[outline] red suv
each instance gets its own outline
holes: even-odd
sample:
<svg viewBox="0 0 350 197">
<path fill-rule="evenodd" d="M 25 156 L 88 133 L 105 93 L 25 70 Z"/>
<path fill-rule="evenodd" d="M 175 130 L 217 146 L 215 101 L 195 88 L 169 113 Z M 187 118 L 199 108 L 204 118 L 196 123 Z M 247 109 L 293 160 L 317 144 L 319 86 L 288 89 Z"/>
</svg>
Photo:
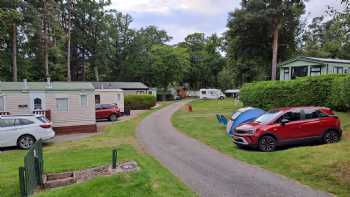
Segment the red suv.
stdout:
<svg viewBox="0 0 350 197">
<path fill-rule="evenodd" d="M 121 115 L 120 110 L 117 105 L 111 104 L 96 104 L 96 119 L 109 119 L 111 121 L 117 121 L 118 117 Z"/>
<path fill-rule="evenodd" d="M 326 143 L 337 143 L 341 138 L 342 133 L 340 120 L 333 112 L 331 109 L 324 107 L 294 107 L 290 108 L 282 108 L 274 110 L 264 114 L 253 121 L 239 126 L 235 129 L 232 141 L 240 147 L 249 146 L 257 148 L 265 152 L 275 151 L 276 146 L 289 144 L 298 142 L 313 141 L 317 140 Z"/>
</svg>

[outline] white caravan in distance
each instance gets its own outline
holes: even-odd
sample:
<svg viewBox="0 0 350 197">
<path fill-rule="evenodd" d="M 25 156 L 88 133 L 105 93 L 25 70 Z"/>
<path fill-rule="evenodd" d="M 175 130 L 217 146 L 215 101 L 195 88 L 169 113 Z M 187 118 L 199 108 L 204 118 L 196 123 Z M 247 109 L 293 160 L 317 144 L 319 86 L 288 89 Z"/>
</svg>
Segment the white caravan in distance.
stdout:
<svg viewBox="0 0 350 197">
<path fill-rule="evenodd" d="M 225 96 L 222 92 L 221 90 L 217 89 L 200 89 L 200 99 L 224 99 L 225 97 Z"/>
</svg>

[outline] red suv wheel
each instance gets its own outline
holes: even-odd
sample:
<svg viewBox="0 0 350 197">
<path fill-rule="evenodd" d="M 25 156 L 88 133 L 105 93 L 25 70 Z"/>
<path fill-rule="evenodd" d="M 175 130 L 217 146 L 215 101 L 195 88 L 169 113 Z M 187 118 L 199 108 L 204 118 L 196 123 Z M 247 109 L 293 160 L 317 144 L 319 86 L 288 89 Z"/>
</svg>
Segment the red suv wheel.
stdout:
<svg viewBox="0 0 350 197">
<path fill-rule="evenodd" d="M 259 140 L 258 148 L 262 151 L 265 152 L 271 152 L 275 150 L 276 146 L 276 142 L 277 142 L 275 138 L 269 135 L 265 135 L 267 136 L 262 136 Z"/>
<path fill-rule="evenodd" d="M 330 129 L 332 130 L 328 130 L 325 134 L 323 138 L 323 142 L 326 144 L 336 143 L 340 140 L 340 136 L 338 131 L 334 129 Z"/>
</svg>

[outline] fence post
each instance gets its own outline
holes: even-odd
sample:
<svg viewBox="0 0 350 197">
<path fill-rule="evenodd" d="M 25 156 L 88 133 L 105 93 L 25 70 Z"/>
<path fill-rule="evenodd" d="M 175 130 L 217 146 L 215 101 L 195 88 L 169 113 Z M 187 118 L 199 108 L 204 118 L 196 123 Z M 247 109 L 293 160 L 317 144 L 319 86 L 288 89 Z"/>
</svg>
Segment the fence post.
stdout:
<svg viewBox="0 0 350 197">
<path fill-rule="evenodd" d="M 112 169 L 116 169 L 117 163 L 117 151 L 118 150 L 114 149 L 112 151 Z"/>
<path fill-rule="evenodd" d="M 41 165 L 39 157 L 34 157 L 35 168 L 37 179 L 38 184 L 41 186 L 43 185 L 42 172 Z"/>
<path fill-rule="evenodd" d="M 42 142 L 41 139 L 38 145 L 38 153 L 36 161 L 37 159 L 37 166 L 38 168 L 37 167 L 38 175 L 38 182 L 40 185 L 41 187 L 43 184 L 43 153 L 42 146 Z"/>
<path fill-rule="evenodd" d="M 22 197 L 26 197 L 28 196 L 27 192 L 26 181 L 27 180 L 26 177 L 26 169 L 23 167 L 19 167 L 19 178 L 20 192 Z"/>
</svg>

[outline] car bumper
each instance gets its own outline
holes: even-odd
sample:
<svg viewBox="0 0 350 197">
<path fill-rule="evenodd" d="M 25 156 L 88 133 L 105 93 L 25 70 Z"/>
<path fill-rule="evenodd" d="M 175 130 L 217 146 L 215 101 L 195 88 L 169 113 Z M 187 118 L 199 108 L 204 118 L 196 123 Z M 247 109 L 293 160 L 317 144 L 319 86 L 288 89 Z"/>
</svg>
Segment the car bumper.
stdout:
<svg viewBox="0 0 350 197">
<path fill-rule="evenodd" d="M 232 138 L 233 143 L 239 146 L 243 146 L 252 147 L 254 148 L 257 147 L 257 144 L 254 139 L 254 136 L 245 136 L 233 135 Z"/>
<path fill-rule="evenodd" d="M 52 142 L 55 137 L 55 132 L 53 131 L 51 132 L 50 133 L 50 134 L 46 136 L 39 138 L 44 142 Z"/>
</svg>

